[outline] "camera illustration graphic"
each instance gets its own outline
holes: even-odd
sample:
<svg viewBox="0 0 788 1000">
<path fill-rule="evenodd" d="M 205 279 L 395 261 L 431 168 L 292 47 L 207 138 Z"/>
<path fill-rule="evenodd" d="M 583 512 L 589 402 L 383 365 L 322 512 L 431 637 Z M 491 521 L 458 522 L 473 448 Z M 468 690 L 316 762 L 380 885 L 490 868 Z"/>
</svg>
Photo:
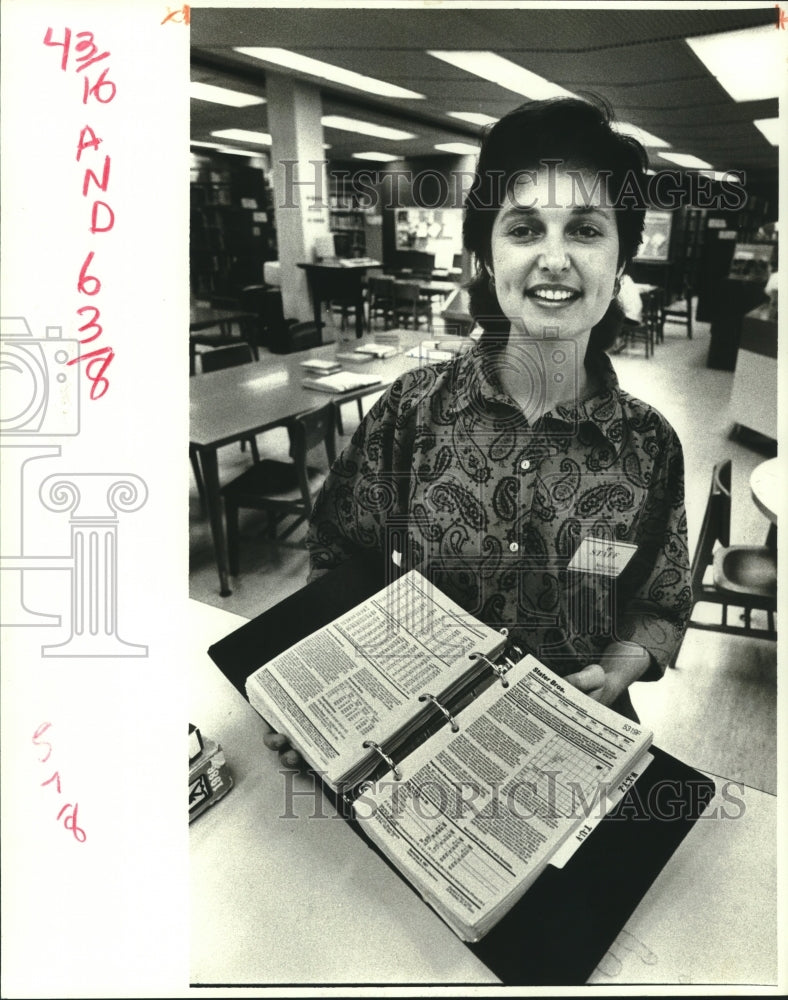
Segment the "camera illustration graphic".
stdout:
<svg viewBox="0 0 788 1000">
<path fill-rule="evenodd" d="M 576 418 L 569 416 L 577 396 L 582 359 L 578 354 L 576 343 L 570 339 L 559 339 L 555 332 L 547 328 L 542 335 L 533 335 L 521 342 L 510 344 L 506 363 L 514 365 L 514 375 L 525 390 L 520 400 L 522 412 L 529 423 L 540 415 L 548 408 L 550 399 L 566 399 L 567 405 L 562 415 L 566 420 L 566 427 L 560 431 L 551 428 L 551 433 L 572 435 L 576 429 Z"/>
<path fill-rule="evenodd" d="M 4 317 L 0 323 L 0 436 L 70 436 L 79 433 L 79 371 L 68 363 L 78 356 L 79 340 L 62 337 L 62 327 L 47 327 L 45 338 L 34 337 L 26 319 L 22 317 Z"/>
</svg>

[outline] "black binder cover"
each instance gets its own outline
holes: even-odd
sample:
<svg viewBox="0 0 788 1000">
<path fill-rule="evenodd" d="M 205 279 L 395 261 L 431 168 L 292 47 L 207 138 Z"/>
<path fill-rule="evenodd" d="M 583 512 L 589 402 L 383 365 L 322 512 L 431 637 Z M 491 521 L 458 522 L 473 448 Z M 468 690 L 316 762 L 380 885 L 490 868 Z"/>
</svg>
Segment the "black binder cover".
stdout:
<svg viewBox="0 0 788 1000">
<path fill-rule="evenodd" d="M 585 983 L 635 908 L 716 792 L 714 781 L 653 745 L 654 760 L 613 811 L 607 815 L 562 870 L 549 866 L 520 900 L 480 942 L 466 945 L 506 985 L 579 985 Z M 356 559 L 303 588 L 210 647 L 209 655 L 233 685 L 246 697 L 245 681 L 259 666 L 369 597 L 393 578 L 375 559 Z M 349 820 L 359 833 L 360 824 Z"/>
</svg>

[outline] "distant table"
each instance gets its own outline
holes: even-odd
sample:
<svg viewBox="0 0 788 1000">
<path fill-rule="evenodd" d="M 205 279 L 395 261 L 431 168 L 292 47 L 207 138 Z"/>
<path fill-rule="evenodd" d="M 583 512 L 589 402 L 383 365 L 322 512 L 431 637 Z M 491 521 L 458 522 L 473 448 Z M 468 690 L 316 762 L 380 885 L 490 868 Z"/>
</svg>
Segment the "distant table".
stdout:
<svg viewBox="0 0 788 1000">
<path fill-rule="evenodd" d="M 189 718 L 209 738 L 221 744 L 235 784 L 228 794 L 189 826 L 191 951 L 190 980 L 193 985 L 269 985 L 498 983 L 491 971 L 346 823 L 333 818 L 333 809 L 305 774 L 295 775 L 290 801 L 277 755 L 265 747 L 262 736 L 268 730 L 255 711 L 209 659 L 207 648 L 246 622 L 243 618 L 190 600 L 185 652 L 190 665 Z M 718 793 L 652 885 L 588 981 L 592 985 L 659 984 L 777 984 L 776 797 L 718 777 Z"/>
<path fill-rule="evenodd" d="M 324 324 L 322 318 L 322 306 L 323 302 L 342 301 L 353 306 L 355 313 L 355 331 L 358 339 L 363 335 L 364 325 L 364 278 L 368 269 L 379 266 L 376 261 L 357 265 L 351 264 L 301 263 L 297 266 L 306 272 L 313 306 L 315 324 L 322 334 Z"/>
<path fill-rule="evenodd" d="M 249 322 L 255 317 L 248 312 L 240 310 L 216 309 L 204 306 L 191 306 L 190 311 L 190 375 L 195 374 L 196 346 L 201 342 L 213 344 L 219 346 L 225 342 L 230 343 L 234 338 L 221 334 L 204 341 L 198 336 L 193 335 L 215 327 L 222 327 L 236 322 L 240 324 L 243 333 Z M 242 338 L 251 344 L 256 357 L 256 345 L 252 344 L 247 335 Z"/>
<path fill-rule="evenodd" d="M 218 448 L 284 424 L 295 415 L 315 408 L 329 401 L 349 402 L 384 389 L 405 372 L 419 365 L 419 358 L 407 357 L 407 351 L 423 340 L 423 333 L 399 329 L 400 339 L 400 351 L 394 357 L 356 364 L 342 362 L 346 370 L 380 377 L 380 383 L 351 392 L 334 395 L 304 388 L 301 382 L 307 375 L 299 363 L 310 358 L 333 359 L 337 346 L 332 344 L 288 355 L 267 355 L 264 360 L 207 374 L 196 375 L 190 379 L 190 447 L 198 456 L 205 484 L 206 500 L 218 570 L 221 596 L 230 595 L 226 538 L 222 515 L 217 453 Z"/>
<path fill-rule="evenodd" d="M 773 458 L 759 464 L 753 471 L 750 478 L 750 488 L 754 503 L 758 508 L 773 524 L 777 524 L 781 496 L 778 458 Z"/>
</svg>

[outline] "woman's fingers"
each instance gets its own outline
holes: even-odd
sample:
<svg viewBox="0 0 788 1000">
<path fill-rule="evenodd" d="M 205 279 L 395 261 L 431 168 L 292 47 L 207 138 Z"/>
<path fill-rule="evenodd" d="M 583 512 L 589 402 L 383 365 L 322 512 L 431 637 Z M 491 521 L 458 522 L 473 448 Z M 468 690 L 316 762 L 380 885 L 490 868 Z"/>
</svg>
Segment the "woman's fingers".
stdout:
<svg viewBox="0 0 788 1000">
<path fill-rule="evenodd" d="M 302 756 L 295 750 L 290 747 L 287 737 L 280 733 L 274 732 L 264 734 L 263 739 L 266 746 L 270 749 L 279 752 L 282 765 L 287 768 L 294 769 L 300 769 L 303 764 Z"/>
<path fill-rule="evenodd" d="M 280 733 L 274 732 L 264 734 L 263 739 L 264 743 L 269 749 L 277 751 L 287 748 L 288 744 L 287 737 Z"/>
</svg>

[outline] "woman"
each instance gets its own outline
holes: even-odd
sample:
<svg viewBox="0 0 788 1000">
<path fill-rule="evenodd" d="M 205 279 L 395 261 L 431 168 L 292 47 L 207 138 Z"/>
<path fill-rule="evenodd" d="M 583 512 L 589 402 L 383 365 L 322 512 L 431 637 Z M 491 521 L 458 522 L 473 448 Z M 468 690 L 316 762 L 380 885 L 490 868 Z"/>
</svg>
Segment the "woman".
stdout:
<svg viewBox="0 0 788 1000">
<path fill-rule="evenodd" d="M 474 182 L 465 205 L 464 242 L 477 260 L 477 273 L 470 287 L 471 312 L 485 331 L 474 348 L 457 359 L 409 372 L 378 400 L 333 468 L 313 511 L 308 537 L 313 578 L 361 550 L 390 551 L 405 568 L 417 568 L 466 609 L 490 625 L 508 628 L 515 641 L 583 691 L 626 714 L 633 715 L 627 689 L 634 680 L 659 678 L 678 648 L 689 616 L 690 594 L 681 445 L 667 420 L 653 408 L 622 391 L 605 351 L 617 337 L 621 314 L 615 300 L 620 280 L 641 241 L 644 212 L 632 190 L 645 190 L 646 155 L 639 143 L 612 130 L 606 110 L 577 99 L 525 104 L 496 123 L 485 135 Z"/>
</svg>

